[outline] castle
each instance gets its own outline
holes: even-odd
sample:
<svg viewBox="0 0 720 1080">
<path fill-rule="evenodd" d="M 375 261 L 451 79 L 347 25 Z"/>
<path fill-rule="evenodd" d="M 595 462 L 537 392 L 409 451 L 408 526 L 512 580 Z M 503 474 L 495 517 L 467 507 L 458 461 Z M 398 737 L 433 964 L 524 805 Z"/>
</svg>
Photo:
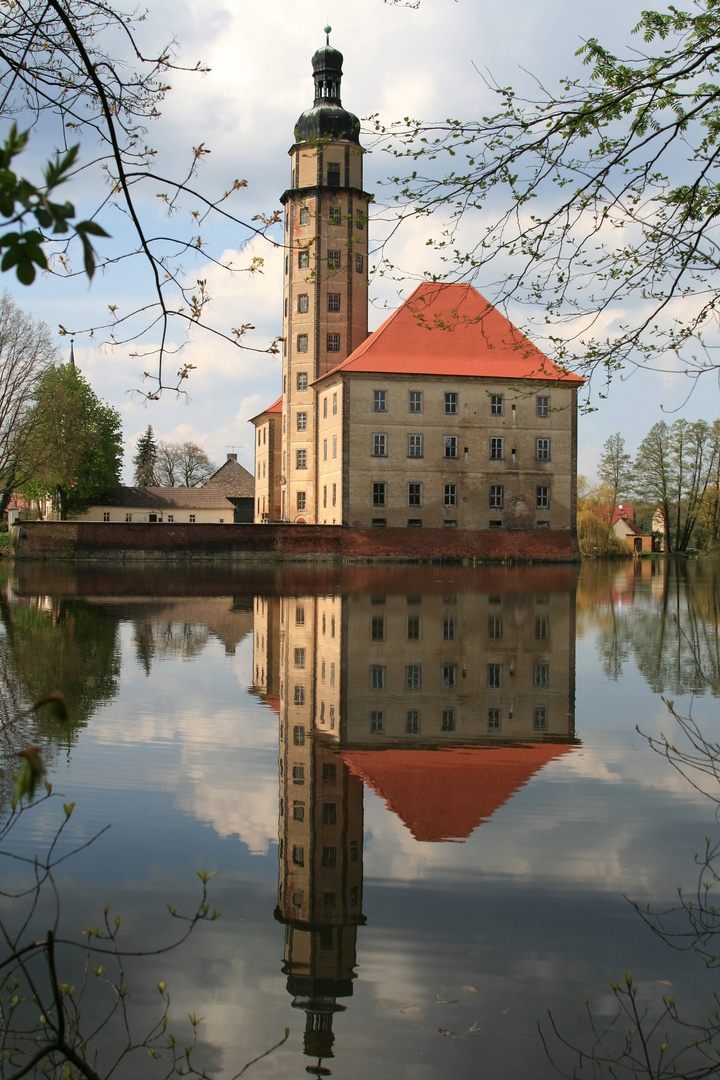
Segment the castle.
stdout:
<svg viewBox="0 0 720 1080">
<path fill-rule="evenodd" d="M 312 57 L 315 104 L 299 117 L 291 150 L 291 187 L 283 194 L 285 241 L 283 324 L 282 391 L 277 401 L 251 420 L 255 427 L 255 521 L 364 527 L 484 530 L 556 530 L 575 538 L 577 437 L 577 391 L 583 380 L 554 364 L 468 283 L 422 283 L 376 331 L 368 336 L 368 216 L 371 197 L 363 188 L 363 155 L 358 118 L 341 106 L 342 55 L 328 40 Z"/>
</svg>

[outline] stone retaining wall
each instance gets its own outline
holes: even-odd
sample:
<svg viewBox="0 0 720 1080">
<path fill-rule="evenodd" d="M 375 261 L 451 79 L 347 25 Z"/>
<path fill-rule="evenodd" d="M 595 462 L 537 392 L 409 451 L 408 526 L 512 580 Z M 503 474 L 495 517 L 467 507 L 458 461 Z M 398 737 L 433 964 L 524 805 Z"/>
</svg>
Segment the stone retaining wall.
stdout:
<svg viewBox="0 0 720 1080">
<path fill-rule="evenodd" d="M 363 561 L 429 560 L 526 561 L 571 562 L 579 559 L 576 536 L 567 531 L 540 530 L 526 531 L 476 531 L 437 529 L 348 528 L 337 526 L 292 525 L 125 523 L 75 521 L 63 522 L 21 522 L 13 528 L 17 559 L 167 560 L 262 561 L 356 560 Z"/>
</svg>

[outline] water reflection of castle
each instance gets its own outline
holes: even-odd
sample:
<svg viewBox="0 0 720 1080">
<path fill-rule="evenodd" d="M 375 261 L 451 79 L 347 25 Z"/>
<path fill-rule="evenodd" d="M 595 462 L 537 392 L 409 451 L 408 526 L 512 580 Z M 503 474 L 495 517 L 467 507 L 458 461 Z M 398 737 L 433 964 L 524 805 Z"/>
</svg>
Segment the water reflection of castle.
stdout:
<svg viewBox="0 0 720 1080">
<path fill-rule="evenodd" d="M 529 569 L 509 577 L 494 571 L 469 590 L 463 574 L 389 573 L 373 577 L 373 588 L 383 581 L 386 592 L 357 591 L 348 595 L 256 597 L 254 613 L 253 688 L 279 713 L 279 880 L 276 918 L 285 925 L 284 971 L 294 1007 L 306 1011 L 305 1053 L 319 1060 L 309 1071 L 325 1074 L 321 1059 L 333 1057 L 333 1016 L 351 994 L 355 975 L 357 926 L 362 924 L 363 781 L 374 788 L 419 840 L 464 839 L 545 764 L 574 744 L 575 650 L 574 576 Z M 392 591 L 412 583 L 417 593 Z M 452 578 L 464 590 L 453 593 Z M 487 591 L 476 591 L 483 580 Z"/>
</svg>

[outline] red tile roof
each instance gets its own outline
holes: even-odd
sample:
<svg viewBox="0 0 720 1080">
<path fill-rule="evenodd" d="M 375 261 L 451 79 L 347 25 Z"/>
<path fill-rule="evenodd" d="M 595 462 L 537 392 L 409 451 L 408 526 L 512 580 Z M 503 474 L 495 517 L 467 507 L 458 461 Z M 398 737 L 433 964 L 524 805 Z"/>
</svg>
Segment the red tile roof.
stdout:
<svg viewBox="0 0 720 1080">
<path fill-rule="evenodd" d="M 381 797 L 418 840 L 429 842 L 467 838 L 481 822 L 486 821 L 546 764 L 574 748 L 568 744 L 537 743 L 510 747 L 504 746 L 467 747 L 442 750 L 392 750 L 348 751 L 342 755 L 350 769 Z"/>
<path fill-rule="evenodd" d="M 342 363 L 318 380 L 340 372 L 366 372 L 395 374 L 464 376 L 559 381 L 569 385 L 580 385 L 584 380 L 554 363 L 539 350 L 470 284 L 427 283 L 417 287 L 408 299 Z"/>
<path fill-rule="evenodd" d="M 261 418 L 262 418 L 269 414 L 281 414 L 282 410 L 282 394 L 274 403 L 250 419 L 248 422 L 254 423 Z"/>
</svg>

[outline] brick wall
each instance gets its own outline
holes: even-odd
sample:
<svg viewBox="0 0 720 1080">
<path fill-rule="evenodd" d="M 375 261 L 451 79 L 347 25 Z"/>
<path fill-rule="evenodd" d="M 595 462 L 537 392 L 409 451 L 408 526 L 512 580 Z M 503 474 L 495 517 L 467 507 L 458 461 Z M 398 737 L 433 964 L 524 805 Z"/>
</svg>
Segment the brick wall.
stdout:
<svg viewBox="0 0 720 1080">
<path fill-rule="evenodd" d="M 461 530 L 348 528 L 328 526 L 115 523 L 75 522 L 25 522 L 13 528 L 18 559 L 119 559 L 136 560 L 147 558 L 209 560 L 288 560 L 301 559 L 414 560 L 546 561 L 565 562 L 579 559 L 576 541 L 571 532 L 558 530 L 472 531 Z"/>
</svg>

